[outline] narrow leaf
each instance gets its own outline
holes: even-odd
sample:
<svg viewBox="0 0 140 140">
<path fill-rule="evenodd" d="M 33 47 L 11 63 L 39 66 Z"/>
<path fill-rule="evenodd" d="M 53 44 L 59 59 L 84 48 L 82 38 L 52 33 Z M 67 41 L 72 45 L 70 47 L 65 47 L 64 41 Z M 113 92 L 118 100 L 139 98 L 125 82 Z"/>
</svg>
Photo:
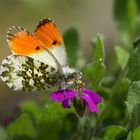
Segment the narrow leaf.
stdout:
<svg viewBox="0 0 140 140">
<path fill-rule="evenodd" d="M 65 44 L 68 56 L 69 65 L 71 66 L 75 66 L 77 62 L 77 52 L 79 45 L 79 35 L 77 29 L 76 29 L 72 27 L 70 28 L 63 33 L 64 42 Z"/>
<path fill-rule="evenodd" d="M 105 54 L 104 49 L 103 40 L 102 36 L 98 35 L 96 39 L 95 46 L 95 48 L 93 56 L 93 62 L 95 62 L 92 67 L 91 71 L 90 72 L 92 76 L 92 81 L 93 89 L 96 91 L 99 85 L 99 84 L 101 81 L 104 75 L 105 71 L 105 67 L 104 62 Z M 93 44 L 93 49 L 94 47 L 94 42 Z"/>
</svg>

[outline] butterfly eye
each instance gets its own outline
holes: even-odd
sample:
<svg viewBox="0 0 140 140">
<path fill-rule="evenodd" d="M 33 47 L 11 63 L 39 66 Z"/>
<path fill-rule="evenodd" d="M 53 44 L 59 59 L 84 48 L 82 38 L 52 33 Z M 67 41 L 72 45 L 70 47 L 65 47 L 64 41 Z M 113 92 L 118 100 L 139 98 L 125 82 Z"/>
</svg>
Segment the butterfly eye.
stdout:
<svg viewBox="0 0 140 140">
<path fill-rule="evenodd" d="M 58 44 L 57 43 L 56 39 L 55 42 L 54 40 L 52 44 L 54 45 Z"/>
<path fill-rule="evenodd" d="M 38 45 L 35 49 L 35 50 L 39 50 L 40 48 Z"/>
</svg>

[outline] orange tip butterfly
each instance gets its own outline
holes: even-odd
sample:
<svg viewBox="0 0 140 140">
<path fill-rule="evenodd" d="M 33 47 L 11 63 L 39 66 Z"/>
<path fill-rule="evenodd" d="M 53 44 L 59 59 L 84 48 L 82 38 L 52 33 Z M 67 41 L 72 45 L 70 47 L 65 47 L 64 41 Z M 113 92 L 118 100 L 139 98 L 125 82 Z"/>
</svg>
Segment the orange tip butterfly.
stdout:
<svg viewBox="0 0 140 140">
<path fill-rule="evenodd" d="M 54 22 L 49 19 L 44 19 L 38 23 L 36 30 L 31 34 L 23 28 L 14 26 L 8 30 L 7 35 L 7 41 L 11 49 L 12 53 L 13 54 L 9 56 L 2 61 L 2 65 L 0 67 L 0 74 L 2 81 L 3 81 L 12 89 L 16 91 L 19 90 L 31 91 L 35 91 L 49 88 L 57 85 L 61 87 L 62 88 L 64 88 L 75 83 L 75 82 L 81 78 L 81 72 L 78 70 L 69 67 L 67 61 L 67 56 L 64 44 L 63 39 Z"/>
</svg>

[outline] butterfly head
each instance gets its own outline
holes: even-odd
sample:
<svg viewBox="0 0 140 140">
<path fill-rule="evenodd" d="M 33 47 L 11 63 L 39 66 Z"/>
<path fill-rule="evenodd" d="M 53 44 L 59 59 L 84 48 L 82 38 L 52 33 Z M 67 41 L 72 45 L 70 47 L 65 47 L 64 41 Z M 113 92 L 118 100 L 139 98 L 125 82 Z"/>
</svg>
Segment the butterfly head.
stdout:
<svg viewBox="0 0 140 140">
<path fill-rule="evenodd" d="M 82 74 L 79 70 L 72 68 L 67 67 L 63 69 L 64 79 L 64 80 L 67 86 L 68 84 L 68 86 L 74 84 L 77 80 L 81 79 L 82 75 Z"/>
</svg>

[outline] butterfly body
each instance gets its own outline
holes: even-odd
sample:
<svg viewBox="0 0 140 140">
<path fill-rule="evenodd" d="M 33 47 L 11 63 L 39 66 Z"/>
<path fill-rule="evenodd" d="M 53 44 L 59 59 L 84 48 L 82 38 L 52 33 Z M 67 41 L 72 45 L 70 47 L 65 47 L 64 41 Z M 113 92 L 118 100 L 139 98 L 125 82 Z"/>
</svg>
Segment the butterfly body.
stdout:
<svg viewBox="0 0 140 140">
<path fill-rule="evenodd" d="M 72 85 L 73 83 L 79 79 L 81 79 L 82 74 L 79 70 L 72 68 L 71 68 L 67 66 L 68 67 L 64 67 L 63 70 L 63 80 L 66 84 L 66 86 Z"/>
<path fill-rule="evenodd" d="M 62 37 L 57 28 L 55 24 L 49 19 L 45 19 L 40 22 L 35 31 L 31 34 L 27 31 L 24 29 L 20 27 L 15 27 L 15 26 L 9 29 L 7 35 L 7 40 L 10 47 L 12 51 L 12 55 L 9 56 L 5 59 L 4 59 L 0 68 L 0 75 L 2 80 L 11 88 L 15 90 L 35 91 L 38 90 L 49 88 L 57 85 L 64 88 L 68 86 L 73 84 L 76 81 L 81 78 L 81 73 L 77 70 L 69 67 L 67 61 L 67 56 Z"/>
</svg>

